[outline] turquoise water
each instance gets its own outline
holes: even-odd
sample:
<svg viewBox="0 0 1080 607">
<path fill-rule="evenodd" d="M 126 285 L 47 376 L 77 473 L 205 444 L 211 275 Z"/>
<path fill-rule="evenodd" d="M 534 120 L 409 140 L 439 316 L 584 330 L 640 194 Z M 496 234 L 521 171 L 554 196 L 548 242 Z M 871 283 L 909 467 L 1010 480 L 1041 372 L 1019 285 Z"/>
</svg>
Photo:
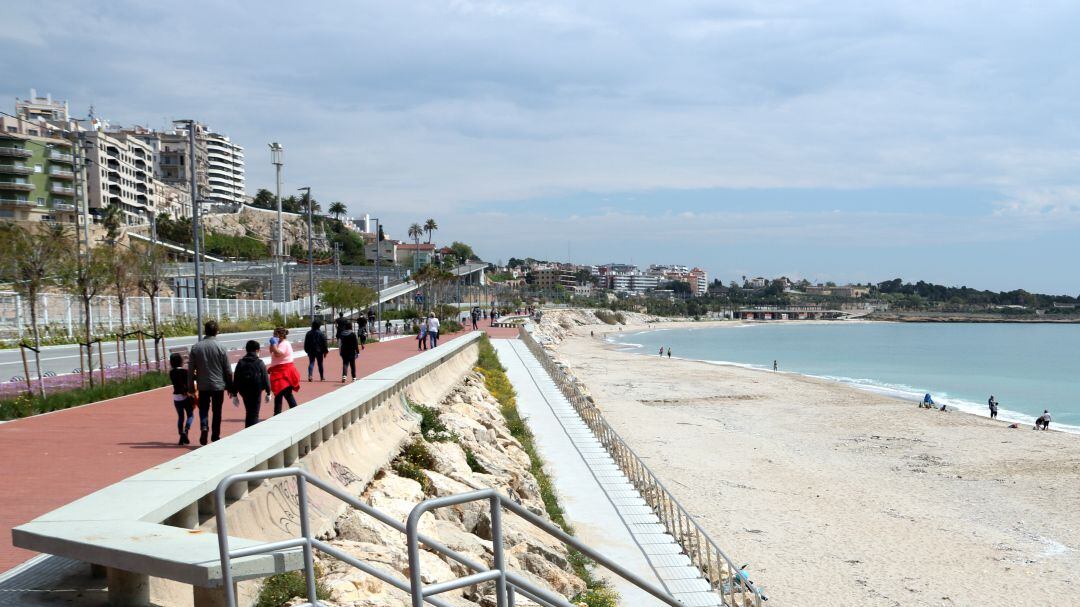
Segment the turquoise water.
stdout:
<svg viewBox="0 0 1080 607">
<path fill-rule="evenodd" d="M 663 329 L 615 336 L 613 341 L 654 357 L 661 346 L 670 347 L 675 357 L 772 369 L 773 360 L 778 361 L 780 370 L 845 382 L 861 388 L 914 400 L 929 391 L 936 400 L 979 415 L 988 415 L 987 400 L 992 393 L 1000 404 L 999 418 L 1029 423 L 1045 409 L 1049 409 L 1056 428 L 1080 432 L 1080 325 L 1003 324 L 823 323 L 819 324 L 774 323 L 698 329 Z"/>
</svg>

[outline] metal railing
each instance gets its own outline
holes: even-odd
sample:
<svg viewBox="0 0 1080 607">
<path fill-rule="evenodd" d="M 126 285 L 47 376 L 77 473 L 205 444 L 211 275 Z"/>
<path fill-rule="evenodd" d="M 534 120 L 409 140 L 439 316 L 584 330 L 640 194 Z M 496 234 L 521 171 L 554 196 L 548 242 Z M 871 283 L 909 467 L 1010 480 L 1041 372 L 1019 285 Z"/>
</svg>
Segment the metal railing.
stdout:
<svg viewBox="0 0 1080 607">
<path fill-rule="evenodd" d="M 303 550 L 304 572 L 308 605 L 319 606 L 313 551 L 318 550 L 352 566 L 410 595 L 414 607 L 422 607 L 425 602 L 440 607 L 453 607 L 434 595 L 490 581 L 496 584 L 497 607 L 514 607 L 517 593 L 545 607 L 576 607 L 564 597 L 535 585 L 527 579 L 506 569 L 501 517 L 503 507 L 510 511 L 673 607 L 686 606 L 661 589 L 640 578 L 493 489 L 489 489 L 424 501 L 414 507 L 405 524 L 301 469 L 290 468 L 234 474 L 223 479 L 215 490 L 218 541 L 221 565 L 222 585 L 228 607 L 236 607 L 236 594 L 231 564 L 233 559 L 297 549 Z M 313 536 L 309 518 L 308 484 L 318 488 L 365 514 L 406 535 L 409 555 L 409 584 Z M 230 550 L 225 513 L 229 488 L 234 484 L 286 477 L 296 478 L 301 537 L 265 543 L 237 550 Z M 481 500 L 489 501 L 493 542 L 493 568 L 458 553 L 437 540 L 419 532 L 420 519 L 428 510 Z M 476 572 L 461 578 L 424 587 L 420 569 L 420 543 L 432 551 L 451 559 Z"/>
<path fill-rule="evenodd" d="M 749 579 L 743 569 L 735 566 L 733 562 L 708 535 L 602 416 L 590 397 L 585 395 L 575 379 L 571 378 L 561 366 L 553 360 L 533 338 L 527 325 L 520 328 L 520 338 L 537 358 L 564 395 L 659 519 L 667 531 L 683 549 L 693 565 L 708 582 L 711 590 L 719 596 L 724 605 L 731 607 L 761 607 L 761 603 L 767 599 Z"/>
</svg>

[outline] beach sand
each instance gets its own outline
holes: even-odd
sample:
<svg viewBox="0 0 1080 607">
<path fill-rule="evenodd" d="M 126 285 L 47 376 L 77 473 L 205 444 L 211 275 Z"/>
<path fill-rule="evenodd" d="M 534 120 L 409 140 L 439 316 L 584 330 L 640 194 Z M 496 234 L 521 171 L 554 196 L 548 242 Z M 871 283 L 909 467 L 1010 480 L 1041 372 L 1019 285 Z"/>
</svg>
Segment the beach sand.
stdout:
<svg viewBox="0 0 1080 607">
<path fill-rule="evenodd" d="M 587 385 L 607 419 L 737 564 L 748 563 L 752 580 L 764 587 L 773 605 L 902 606 L 1080 605 L 1080 436 L 1014 428 L 969 414 L 918 409 L 914 404 L 826 381 L 794 375 L 620 352 L 601 338 L 617 328 L 605 324 L 573 327 L 554 353 Z M 544 324 L 557 323 L 562 313 L 546 313 Z"/>
</svg>

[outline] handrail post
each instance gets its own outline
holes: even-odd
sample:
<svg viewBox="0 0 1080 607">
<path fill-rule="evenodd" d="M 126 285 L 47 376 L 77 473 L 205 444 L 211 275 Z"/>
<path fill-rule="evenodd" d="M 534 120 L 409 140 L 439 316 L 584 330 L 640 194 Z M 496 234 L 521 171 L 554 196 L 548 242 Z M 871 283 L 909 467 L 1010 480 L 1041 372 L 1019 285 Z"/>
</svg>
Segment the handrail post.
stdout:
<svg viewBox="0 0 1080 607">
<path fill-rule="evenodd" d="M 317 595 L 317 586 L 315 576 L 312 542 L 312 537 L 308 512 L 307 485 L 305 476 L 298 473 L 296 477 L 300 515 L 301 533 L 305 541 L 303 548 L 306 576 L 308 600 L 311 605 L 319 605 Z"/>
<path fill-rule="evenodd" d="M 507 607 L 507 596 L 506 573 L 502 521 L 502 508 L 499 496 L 496 492 L 489 499 L 492 537 L 493 543 L 493 568 L 499 571 L 501 575 L 495 580 L 496 590 L 496 601 L 497 607 Z"/>
</svg>

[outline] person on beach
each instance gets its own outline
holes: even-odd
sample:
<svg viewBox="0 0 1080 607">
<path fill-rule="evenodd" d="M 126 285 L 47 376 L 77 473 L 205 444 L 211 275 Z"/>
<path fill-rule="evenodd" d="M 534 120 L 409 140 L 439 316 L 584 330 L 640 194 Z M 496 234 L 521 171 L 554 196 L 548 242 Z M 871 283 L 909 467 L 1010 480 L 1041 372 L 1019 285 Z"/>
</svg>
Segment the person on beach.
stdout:
<svg viewBox="0 0 1080 607">
<path fill-rule="evenodd" d="M 773 364 L 773 368 L 774 372 L 778 371 L 778 361 L 776 360 L 774 360 Z"/>
<path fill-rule="evenodd" d="M 177 416 L 177 428 L 179 436 L 178 445 L 191 444 L 188 434 L 194 419 L 194 399 L 189 391 L 188 371 L 183 366 L 183 357 L 178 352 L 170 355 L 170 367 L 169 377 L 173 388 L 172 399 Z"/>
<path fill-rule="evenodd" d="M 989 410 L 991 419 L 996 419 L 998 415 L 998 403 L 993 395 L 991 395 L 988 401 Z"/>
<path fill-rule="evenodd" d="M 921 408 L 925 408 L 930 409 L 934 408 L 935 404 L 930 394 L 926 393 L 920 405 Z"/>
<path fill-rule="evenodd" d="M 663 357 L 664 353 L 664 348 L 662 345 L 659 350 L 659 356 L 662 357 Z"/>
<path fill-rule="evenodd" d="M 422 319 L 419 323 L 418 328 L 417 338 L 418 342 L 418 350 L 427 350 L 427 324 L 426 319 Z"/>
<path fill-rule="evenodd" d="M 198 389 L 198 405 L 200 417 L 200 445 L 206 445 L 209 432 L 211 441 L 217 441 L 220 437 L 221 420 L 225 391 L 232 386 L 232 370 L 227 351 L 216 339 L 219 330 L 218 323 L 214 320 L 207 320 L 204 325 L 204 338 L 191 347 L 189 355 L 189 393 Z M 211 411 L 213 415 L 211 424 Z"/>
<path fill-rule="evenodd" d="M 267 403 L 272 392 L 269 374 L 265 364 L 259 355 L 260 345 L 258 341 L 250 340 L 245 345 L 246 355 L 236 363 L 232 392 L 234 399 L 238 394 L 243 401 L 245 412 L 245 428 L 250 427 L 259 421 L 261 404 L 264 396 Z M 320 375 L 322 371 L 321 358 L 320 360 Z"/>
<path fill-rule="evenodd" d="M 440 324 L 439 319 L 431 312 L 428 319 L 428 335 L 430 342 L 430 347 L 433 348 L 437 347 L 438 343 Z"/>
<path fill-rule="evenodd" d="M 339 351 L 342 361 L 342 371 L 341 382 L 346 384 L 347 378 L 347 372 L 351 374 L 352 380 L 356 381 L 356 361 L 359 355 L 360 345 L 357 335 L 350 328 L 339 334 Z"/>
<path fill-rule="evenodd" d="M 1049 425 L 1051 421 L 1051 417 L 1048 410 L 1044 410 L 1043 414 L 1038 418 L 1036 420 L 1034 429 L 1039 430 L 1048 430 Z"/>
<path fill-rule="evenodd" d="M 328 351 L 328 346 L 326 336 L 321 330 L 321 322 L 316 320 L 312 322 L 310 330 L 306 333 L 304 343 L 304 350 L 309 359 L 308 366 L 308 373 L 307 378 L 309 383 L 313 381 L 313 372 L 316 365 L 320 376 L 320 381 L 324 381 L 324 358 Z"/>
<path fill-rule="evenodd" d="M 300 377 L 293 362 L 294 358 L 292 346 L 287 339 L 288 331 L 285 327 L 277 327 L 269 341 L 269 349 L 271 353 L 271 360 L 268 370 L 271 389 L 274 394 L 274 415 L 281 414 L 283 401 L 288 402 L 290 409 L 298 405 L 293 394 L 300 390 Z"/>
<path fill-rule="evenodd" d="M 671 353 L 671 348 L 669 347 L 667 347 L 667 358 L 669 358 L 670 359 L 672 354 Z"/>
</svg>

